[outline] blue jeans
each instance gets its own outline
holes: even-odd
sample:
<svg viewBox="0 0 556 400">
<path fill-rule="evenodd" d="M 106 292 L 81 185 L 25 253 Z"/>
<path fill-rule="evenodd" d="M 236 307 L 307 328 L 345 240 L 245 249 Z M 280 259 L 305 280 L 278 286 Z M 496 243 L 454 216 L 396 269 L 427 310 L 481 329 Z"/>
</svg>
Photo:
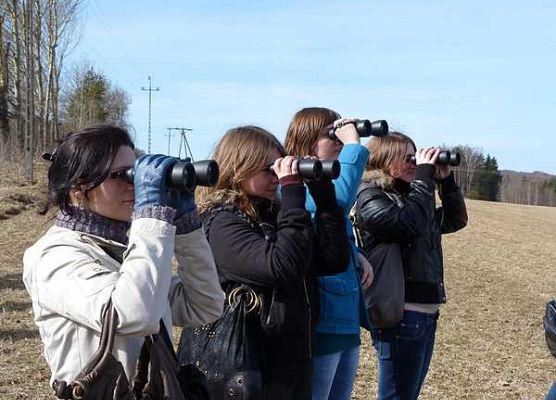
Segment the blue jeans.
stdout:
<svg viewBox="0 0 556 400">
<path fill-rule="evenodd" d="M 545 399 L 546 400 L 556 400 L 556 382 L 554 382 L 554 383 L 550 389 Z"/>
<path fill-rule="evenodd" d="M 400 323 L 395 328 L 381 329 L 372 328 L 371 333 L 378 360 L 378 400 L 414 400 L 418 398 L 422 385 L 428 371 L 433 352 L 438 313 L 430 314 L 406 310 Z"/>
<path fill-rule="evenodd" d="M 350 400 L 351 394 L 359 362 L 359 345 L 353 348 L 329 354 L 313 357 L 312 394 L 312 400 Z"/>
</svg>

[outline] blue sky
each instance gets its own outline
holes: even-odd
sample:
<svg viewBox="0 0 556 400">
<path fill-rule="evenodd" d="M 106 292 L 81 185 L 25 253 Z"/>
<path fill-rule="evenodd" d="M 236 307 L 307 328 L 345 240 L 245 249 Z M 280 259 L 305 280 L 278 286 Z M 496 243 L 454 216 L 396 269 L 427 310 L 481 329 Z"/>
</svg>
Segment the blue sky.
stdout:
<svg viewBox="0 0 556 400">
<path fill-rule="evenodd" d="M 265 127 L 282 139 L 291 118 L 298 109 L 308 106 L 324 106 L 337 110 L 342 116 L 387 120 L 392 128 L 403 131 L 413 137 L 419 146 L 464 144 L 479 148 L 497 158 L 501 169 L 556 173 L 556 137 L 554 133 L 556 97 L 556 1 L 432 1 L 410 0 L 371 1 L 269 1 L 85 0 L 82 11 L 83 27 L 79 44 L 71 55 L 70 62 L 88 61 L 131 95 L 130 119 L 135 129 L 136 143 L 143 148 L 147 148 L 148 96 L 140 87 L 148 86 L 148 74 L 160 91 L 152 94 L 152 152 L 168 153 L 167 127 L 186 127 L 194 129 L 188 138 L 196 159 L 206 158 L 219 138 L 227 129 L 243 124 L 255 124 Z M 171 138 L 171 155 L 178 155 L 179 136 Z"/>
</svg>

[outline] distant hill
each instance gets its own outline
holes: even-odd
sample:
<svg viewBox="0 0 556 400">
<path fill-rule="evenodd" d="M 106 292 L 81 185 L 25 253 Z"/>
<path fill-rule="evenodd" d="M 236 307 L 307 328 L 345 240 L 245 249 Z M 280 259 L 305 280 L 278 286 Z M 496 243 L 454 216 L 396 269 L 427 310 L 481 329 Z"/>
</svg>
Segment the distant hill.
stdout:
<svg viewBox="0 0 556 400">
<path fill-rule="evenodd" d="M 550 206 L 556 206 L 556 175 L 553 175 L 539 171 L 531 172 L 524 172 L 508 170 L 499 170 L 502 177 L 498 198 L 502 202 L 531 205 Z"/>
</svg>

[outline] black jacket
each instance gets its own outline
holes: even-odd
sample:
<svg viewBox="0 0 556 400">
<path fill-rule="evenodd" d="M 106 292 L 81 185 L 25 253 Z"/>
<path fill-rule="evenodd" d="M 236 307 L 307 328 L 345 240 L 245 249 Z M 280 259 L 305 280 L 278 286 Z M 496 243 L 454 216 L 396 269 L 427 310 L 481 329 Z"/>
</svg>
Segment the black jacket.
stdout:
<svg viewBox="0 0 556 400">
<path fill-rule="evenodd" d="M 336 274 L 345 270 L 349 261 L 349 249 L 342 210 L 337 205 L 333 186 L 329 181 L 309 185 L 310 192 L 320 200 L 313 225 L 309 212 L 305 211 L 305 187 L 299 184 L 283 187 L 281 209 L 277 211 L 270 201 L 260 198 L 252 199 L 260 218 L 253 224 L 231 207 L 217 207 L 204 213 L 202 217 L 223 288 L 232 283 L 246 283 L 269 293 L 276 287 L 276 300 L 284 306 L 285 322 L 280 335 L 266 337 L 270 369 L 280 369 L 309 362 L 312 352 L 312 338 L 319 313 L 316 275 Z"/>
<path fill-rule="evenodd" d="M 396 190 L 397 186 L 391 177 L 380 171 L 370 171 L 364 177 L 358 195 L 356 209 L 364 250 L 368 252 L 381 242 L 399 242 L 401 246 L 405 280 L 405 301 L 417 303 L 446 303 L 446 298 L 443 279 L 444 274 L 441 241 L 441 234 L 456 232 L 466 226 L 468 217 L 462 193 L 456 183 L 452 174 L 439 182 L 439 191 L 442 207 L 435 208 L 435 183 L 433 179 L 434 165 L 419 165 L 416 169 L 416 179 L 404 190 Z"/>
</svg>

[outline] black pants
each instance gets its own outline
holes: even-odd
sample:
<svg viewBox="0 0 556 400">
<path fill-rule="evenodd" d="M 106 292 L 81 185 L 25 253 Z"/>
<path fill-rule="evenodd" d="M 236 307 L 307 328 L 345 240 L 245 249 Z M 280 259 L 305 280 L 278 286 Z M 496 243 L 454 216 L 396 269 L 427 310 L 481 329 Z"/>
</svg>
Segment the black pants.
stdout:
<svg viewBox="0 0 556 400">
<path fill-rule="evenodd" d="M 311 400 L 311 384 L 312 364 L 309 362 L 305 364 L 293 366 L 286 369 L 278 369 L 270 371 L 267 379 L 265 383 L 264 395 L 263 400 Z"/>
</svg>

